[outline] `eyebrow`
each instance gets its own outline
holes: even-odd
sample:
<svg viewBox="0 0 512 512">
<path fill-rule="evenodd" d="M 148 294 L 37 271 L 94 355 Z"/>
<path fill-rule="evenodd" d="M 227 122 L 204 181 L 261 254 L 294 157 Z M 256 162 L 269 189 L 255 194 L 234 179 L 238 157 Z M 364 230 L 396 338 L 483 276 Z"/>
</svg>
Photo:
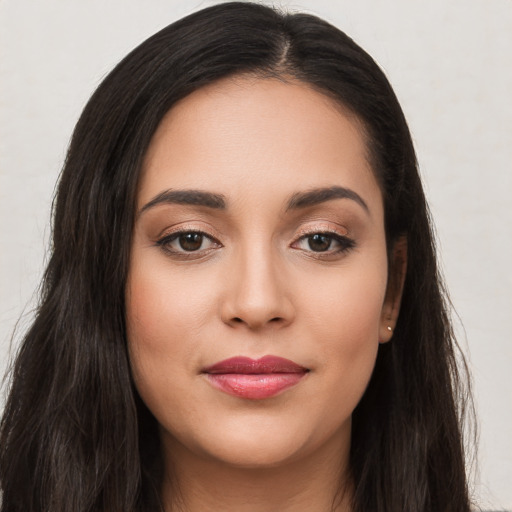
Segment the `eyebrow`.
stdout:
<svg viewBox="0 0 512 512">
<path fill-rule="evenodd" d="M 359 194 L 352 190 L 344 187 L 336 186 L 331 187 L 317 188 L 302 192 L 298 192 L 293 194 L 290 199 L 287 206 L 286 211 L 304 208 L 316 205 L 334 199 L 347 199 L 352 200 L 359 204 L 367 213 L 369 213 L 369 209 L 366 203 Z"/>
<path fill-rule="evenodd" d="M 139 216 L 147 210 L 161 204 L 176 204 L 202 206 L 218 210 L 227 210 L 227 201 L 224 195 L 200 190 L 188 189 L 175 190 L 169 189 L 157 195 L 141 208 L 137 215 Z M 359 194 L 352 190 L 344 187 L 336 186 L 317 188 L 292 194 L 287 204 L 285 211 L 296 210 L 314 206 L 333 199 L 347 199 L 355 201 L 369 214 L 369 209 L 366 203 Z"/>
<path fill-rule="evenodd" d="M 186 190 L 167 190 L 157 195 L 141 208 L 137 215 L 138 217 L 147 210 L 161 204 L 178 204 L 203 206 L 219 210 L 226 210 L 226 201 L 224 195 L 198 190 Z"/>
</svg>

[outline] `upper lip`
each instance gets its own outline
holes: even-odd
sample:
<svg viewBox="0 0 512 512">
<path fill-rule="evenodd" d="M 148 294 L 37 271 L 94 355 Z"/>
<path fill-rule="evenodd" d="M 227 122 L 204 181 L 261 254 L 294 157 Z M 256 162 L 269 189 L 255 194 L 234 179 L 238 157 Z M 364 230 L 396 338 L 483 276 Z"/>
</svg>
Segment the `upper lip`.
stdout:
<svg viewBox="0 0 512 512">
<path fill-rule="evenodd" d="M 230 358 L 216 363 L 203 369 L 203 373 L 216 374 L 260 374 L 283 373 L 302 373 L 310 370 L 290 360 L 276 356 L 268 355 L 257 359 L 252 359 L 248 357 L 240 356 Z"/>
</svg>

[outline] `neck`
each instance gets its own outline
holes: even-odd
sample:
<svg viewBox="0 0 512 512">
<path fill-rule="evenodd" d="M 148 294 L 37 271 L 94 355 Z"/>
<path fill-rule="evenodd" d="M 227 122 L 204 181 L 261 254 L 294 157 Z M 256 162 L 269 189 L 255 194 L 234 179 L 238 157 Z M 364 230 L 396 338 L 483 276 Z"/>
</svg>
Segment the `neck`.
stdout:
<svg viewBox="0 0 512 512">
<path fill-rule="evenodd" d="M 180 444 L 171 442 L 166 453 L 173 453 L 172 457 L 167 456 L 166 471 L 162 494 L 166 512 L 255 512 L 308 512 L 312 510 L 320 512 L 351 512 L 352 486 L 348 477 L 348 450 L 343 453 L 329 445 L 316 450 L 307 457 L 272 467 L 242 467 L 224 463 L 210 458 L 197 456 Z"/>
</svg>

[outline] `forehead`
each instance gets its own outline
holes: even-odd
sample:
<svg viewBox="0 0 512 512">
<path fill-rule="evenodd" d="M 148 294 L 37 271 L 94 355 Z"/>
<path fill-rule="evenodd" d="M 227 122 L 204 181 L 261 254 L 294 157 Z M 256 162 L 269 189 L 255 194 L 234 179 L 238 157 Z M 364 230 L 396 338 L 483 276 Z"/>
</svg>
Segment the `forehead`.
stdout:
<svg viewBox="0 0 512 512">
<path fill-rule="evenodd" d="M 368 162 L 366 141 L 362 126 L 357 118 L 332 99 L 301 82 L 243 77 L 222 80 L 194 92 L 176 104 L 164 117 L 153 137 L 145 157 L 139 188 L 139 206 L 164 190 L 178 188 L 206 189 L 234 198 L 247 198 L 248 192 L 252 198 L 287 195 L 297 190 L 326 186 L 338 185 L 351 188 L 371 201 L 380 201 L 380 191 Z"/>
</svg>

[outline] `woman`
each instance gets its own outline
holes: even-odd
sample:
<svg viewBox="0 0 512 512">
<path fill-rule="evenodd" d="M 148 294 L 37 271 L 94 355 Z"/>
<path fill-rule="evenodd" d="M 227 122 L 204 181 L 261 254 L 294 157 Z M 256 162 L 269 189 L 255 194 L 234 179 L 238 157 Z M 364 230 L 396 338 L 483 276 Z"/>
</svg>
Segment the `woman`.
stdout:
<svg viewBox="0 0 512 512">
<path fill-rule="evenodd" d="M 455 348 L 436 262 L 430 223 L 407 124 L 389 83 L 372 59 L 347 36 L 320 19 L 304 14 L 287 15 L 252 3 L 227 3 L 203 10 L 174 23 L 138 46 L 107 77 L 87 104 L 73 135 L 55 204 L 52 256 L 46 272 L 40 309 L 17 358 L 1 430 L 2 511 L 271 511 L 469 511 L 460 418 L 464 405 L 455 359 Z"/>
</svg>

